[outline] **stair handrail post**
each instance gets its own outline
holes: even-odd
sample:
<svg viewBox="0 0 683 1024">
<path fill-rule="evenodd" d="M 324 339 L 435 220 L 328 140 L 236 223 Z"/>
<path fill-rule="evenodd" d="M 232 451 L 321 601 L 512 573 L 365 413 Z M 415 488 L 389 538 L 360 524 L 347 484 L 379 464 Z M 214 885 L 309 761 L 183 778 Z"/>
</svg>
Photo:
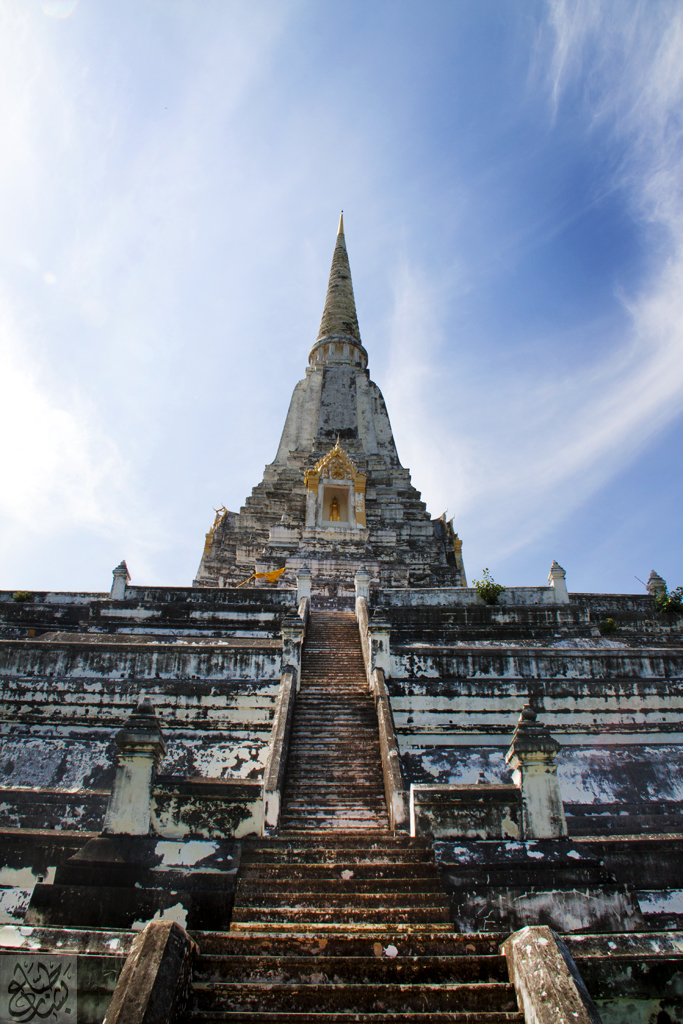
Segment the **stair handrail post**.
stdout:
<svg viewBox="0 0 683 1024">
<path fill-rule="evenodd" d="M 306 597 L 310 603 L 311 595 L 311 570 L 307 565 L 303 565 L 296 573 L 297 591 L 297 606 Z"/>
<path fill-rule="evenodd" d="M 369 616 L 368 603 L 365 597 L 360 597 L 356 599 L 356 604 L 355 608 L 359 631 L 362 652 L 368 684 L 371 688 L 372 682 L 372 677 L 370 641 L 368 630 Z"/>
<path fill-rule="evenodd" d="M 557 754 L 561 748 L 560 743 L 552 737 L 549 728 L 537 721 L 537 714 L 528 703 L 523 709 L 505 759 L 513 772 L 513 781 L 521 789 L 523 839 L 557 839 L 567 836 L 568 832 L 557 772 Z"/>
<path fill-rule="evenodd" d="M 293 667 L 296 677 L 298 690 L 300 683 L 302 649 L 305 630 L 305 624 L 299 616 L 299 614 L 284 616 L 281 625 L 282 649 L 282 666 L 283 670 L 288 666 Z"/>
<path fill-rule="evenodd" d="M 509 977 L 515 989 L 520 1010 L 527 1021 L 533 1021 L 537 1024 L 554 1024 L 561 1021 L 571 1021 L 577 1024 L 602 1024 L 602 1020 L 567 946 L 553 930 L 546 926 L 528 926 L 510 935 L 500 948 L 507 961 Z"/>
<path fill-rule="evenodd" d="M 370 598 L 370 587 L 371 575 L 365 567 L 361 566 L 355 574 L 354 581 L 356 601 L 362 598 L 369 602 Z"/>
<path fill-rule="evenodd" d="M 380 612 L 377 609 L 368 623 L 368 631 L 370 639 L 370 668 L 372 673 L 376 668 L 381 668 L 386 678 L 391 676 L 390 651 L 391 621 Z"/>
<path fill-rule="evenodd" d="M 154 1020 L 173 1024 L 181 1016 L 186 1004 L 192 972 L 193 960 L 199 951 L 197 945 L 180 925 L 174 922 L 152 920 L 136 936 L 117 982 L 102 1024 L 151 1024 Z"/>
<path fill-rule="evenodd" d="M 310 597 L 302 597 L 298 604 L 297 613 L 300 620 L 302 621 L 304 629 L 304 636 L 307 627 L 310 611 Z"/>
</svg>

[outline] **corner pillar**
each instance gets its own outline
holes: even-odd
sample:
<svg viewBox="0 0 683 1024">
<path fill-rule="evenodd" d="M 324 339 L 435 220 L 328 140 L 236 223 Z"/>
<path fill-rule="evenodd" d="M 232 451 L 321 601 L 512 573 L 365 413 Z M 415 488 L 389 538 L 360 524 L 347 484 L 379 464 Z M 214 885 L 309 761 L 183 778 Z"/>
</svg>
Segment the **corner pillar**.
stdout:
<svg viewBox="0 0 683 1024">
<path fill-rule="evenodd" d="M 569 603 L 569 597 L 566 585 L 566 571 L 554 560 L 551 566 L 548 578 L 550 586 L 554 591 L 555 603 Z"/>
<path fill-rule="evenodd" d="M 110 595 L 111 600 L 124 600 L 127 586 L 131 578 L 125 560 L 122 560 L 120 564 L 113 570 L 113 580 Z"/>
<path fill-rule="evenodd" d="M 667 585 L 665 580 L 654 570 L 652 570 L 648 579 L 646 586 L 646 588 L 650 596 L 656 600 L 660 596 L 666 595 L 667 591 Z"/>
<path fill-rule="evenodd" d="M 146 700 L 140 703 L 115 738 L 119 751 L 117 770 L 104 821 L 103 834 L 149 835 L 150 830 L 152 785 L 157 766 L 167 749 L 154 709 L 150 702 Z"/>
<path fill-rule="evenodd" d="M 509 749 L 505 759 L 513 771 L 513 781 L 521 789 L 523 834 L 523 839 L 558 839 L 567 835 L 567 828 L 557 773 L 556 757 L 561 745 L 551 736 L 549 728 L 538 723 L 536 712 L 527 704 L 521 714 Z"/>
</svg>

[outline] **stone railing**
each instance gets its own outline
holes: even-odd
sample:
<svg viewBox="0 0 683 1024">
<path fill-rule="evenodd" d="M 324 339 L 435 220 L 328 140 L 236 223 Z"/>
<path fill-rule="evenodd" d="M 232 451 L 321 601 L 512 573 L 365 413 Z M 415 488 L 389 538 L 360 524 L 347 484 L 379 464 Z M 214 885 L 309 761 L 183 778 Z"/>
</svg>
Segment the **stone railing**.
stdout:
<svg viewBox="0 0 683 1024">
<path fill-rule="evenodd" d="M 268 756 L 263 781 L 263 831 L 277 827 L 281 808 L 281 797 L 284 784 L 296 694 L 299 688 L 302 648 L 310 611 L 310 597 L 304 593 L 298 601 L 297 620 L 286 619 L 283 625 L 283 673 L 277 698 Z"/>
<path fill-rule="evenodd" d="M 285 776 L 287 757 L 290 740 L 297 684 L 296 671 L 291 667 L 287 667 L 283 673 L 277 700 L 269 753 L 263 780 L 264 830 L 277 827 L 279 820 L 281 805 L 281 797 Z"/>
<path fill-rule="evenodd" d="M 387 808 L 392 829 L 406 829 L 408 822 L 408 800 L 401 769 L 399 751 L 391 707 L 385 680 L 385 672 L 389 666 L 389 625 L 383 621 L 369 621 L 367 600 L 365 596 L 358 596 L 356 602 L 356 612 L 363 655 L 369 687 L 374 697 L 378 720 L 380 746 Z"/>
</svg>

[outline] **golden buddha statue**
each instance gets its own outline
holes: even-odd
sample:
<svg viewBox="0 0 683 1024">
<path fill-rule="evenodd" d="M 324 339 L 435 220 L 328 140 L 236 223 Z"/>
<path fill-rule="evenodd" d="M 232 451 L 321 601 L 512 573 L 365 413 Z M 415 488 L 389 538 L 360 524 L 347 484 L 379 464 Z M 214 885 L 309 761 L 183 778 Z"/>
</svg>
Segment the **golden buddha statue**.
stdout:
<svg viewBox="0 0 683 1024">
<path fill-rule="evenodd" d="M 340 522 L 340 507 L 339 502 L 336 496 L 334 496 L 330 505 L 329 521 L 336 522 Z"/>
</svg>

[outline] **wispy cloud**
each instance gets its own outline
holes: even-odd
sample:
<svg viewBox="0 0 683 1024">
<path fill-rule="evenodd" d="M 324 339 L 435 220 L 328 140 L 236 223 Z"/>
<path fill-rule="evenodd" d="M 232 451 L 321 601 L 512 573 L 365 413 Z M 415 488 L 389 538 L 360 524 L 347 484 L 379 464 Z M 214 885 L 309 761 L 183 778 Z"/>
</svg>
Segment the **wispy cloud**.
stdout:
<svg viewBox="0 0 683 1024">
<path fill-rule="evenodd" d="M 108 437 L 100 435 L 94 425 L 93 409 L 69 407 L 68 400 L 59 405 L 31 366 L 28 357 L 21 355 L 21 345 L 30 329 L 18 330 L 5 295 L 0 297 L 0 404 L 5 442 L 0 449 L 0 514 L 5 520 L 3 534 L 6 543 L 14 525 L 37 536 L 58 533 L 65 523 L 101 528 L 120 512 L 120 495 L 115 495 L 117 478 L 122 488 L 126 470 L 120 453 Z"/>
<path fill-rule="evenodd" d="M 443 357 L 443 325 L 435 324 L 426 311 L 435 309 L 417 270 L 401 269 L 397 289 L 394 335 L 400 373 L 393 373 L 388 387 L 399 410 L 411 406 L 410 422 L 399 412 L 399 428 L 407 453 L 428 480 L 427 493 L 435 512 L 450 504 L 481 548 L 485 539 L 490 558 L 502 559 L 556 527 L 581 502 L 601 487 L 683 410 L 683 16 L 677 3 L 624 4 L 587 0 L 555 0 L 549 3 L 541 50 L 546 62 L 548 104 L 557 124 L 569 95 L 600 155 L 609 146 L 614 170 L 605 186 L 620 193 L 642 230 L 659 229 L 658 253 L 637 293 L 619 295 L 629 324 L 617 345 L 602 349 L 582 366 L 553 375 L 508 367 L 503 375 L 490 366 L 485 390 L 476 359 L 465 366 L 459 380 L 453 367 L 436 370 Z M 419 337 L 422 332 L 431 341 L 408 354 L 400 338 L 408 327 Z M 430 360 L 431 374 L 416 369 L 422 357 Z M 586 322 L 586 334 L 596 331 L 596 325 Z"/>
</svg>

